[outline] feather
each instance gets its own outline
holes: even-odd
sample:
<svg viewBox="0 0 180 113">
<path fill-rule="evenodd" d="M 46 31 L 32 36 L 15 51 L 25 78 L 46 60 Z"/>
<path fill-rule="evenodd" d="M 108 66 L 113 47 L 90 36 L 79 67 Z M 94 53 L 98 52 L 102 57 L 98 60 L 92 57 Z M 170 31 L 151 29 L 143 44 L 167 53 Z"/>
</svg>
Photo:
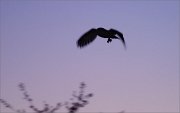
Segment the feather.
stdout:
<svg viewBox="0 0 180 113">
<path fill-rule="evenodd" d="M 94 41 L 97 35 L 96 30 L 97 29 L 90 29 L 90 30 L 86 32 L 86 33 L 81 36 L 77 42 L 77 46 L 81 48 L 85 46 Z"/>
<path fill-rule="evenodd" d="M 123 34 L 120 32 L 114 29 L 110 29 L 109 31 L 115 35 L 118 35 L 119 36 L 118 40 L 119 38 L 122 42 L 125 48 L 126 48 L 126 45 Z"/>
</svg>

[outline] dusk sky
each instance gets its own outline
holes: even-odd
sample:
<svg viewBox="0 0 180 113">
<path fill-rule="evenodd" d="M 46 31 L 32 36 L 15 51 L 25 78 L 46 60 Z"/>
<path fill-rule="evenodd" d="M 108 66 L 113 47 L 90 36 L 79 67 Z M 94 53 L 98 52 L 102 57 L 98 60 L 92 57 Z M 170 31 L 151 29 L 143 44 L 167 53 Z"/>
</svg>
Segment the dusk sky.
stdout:
<svg viewBox="0 0 180 113">
<path fill-rule="evenodd" d="M 73 91 L 78 89 L 80 82 L 84 82 L 88 85 L 86 89 L 87 93 L 93 93 L 94 97 L 90 98 L 89 104 L 80 110 L 80 112 L 118 112 L 124 110 L 127 112 L 179 112 L 180 101 L 179 94 L 179 56 L 180 6 L 180 0 L 136 0 L 138 1 L 128 0 L 111 1 L 109 0 L 88 1 L 77 0 L 79 1 L 51 0 L 31 0 L 0 0 L 0 7 L 0 73 L 1 78 L 0 97 L 6 100 L 16 108 L 19 109 L 25 108 L 28 112 L 28 103 L 22 99 L 23 97 L 17 86 L 21 81 L 25 84 L 29 93 L 37 106 L 42 107 L 44 101 L 54 106 L 57 102 L 64 102 L 70 99 Z M 122 42 L 114 39 L 111 43 L 107 43 L 107 39 L 99 38 L 87 46 L 81 49 L 76 46 L 76 42 L 88 29 L 102 27 L 108 29 L 115 28 L 123 33 L 128 49 L 124 49 Z M 9 111 L 7 108 L 1 107 L 1 111 Z M 58 111 L 66 111 L 64 108 Z"/>
</svg>

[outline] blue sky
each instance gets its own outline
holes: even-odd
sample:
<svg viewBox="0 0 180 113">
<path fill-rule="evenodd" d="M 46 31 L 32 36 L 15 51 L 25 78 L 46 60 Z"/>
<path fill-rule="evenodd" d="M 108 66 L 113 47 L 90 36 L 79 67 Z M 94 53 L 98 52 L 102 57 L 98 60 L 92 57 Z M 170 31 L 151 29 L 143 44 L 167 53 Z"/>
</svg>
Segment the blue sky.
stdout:
<svg viewBox="0 0 180 113">
<path fill-rule="evenodd" d="M 77 89 L 80 82 L 84 81 L 88 86 L 87 91 L 96 94 L 90 101 L 90 104 L 80 111 L 101 112 L 117 112 L 123 110 L 130 112 L 179 112 L 179 36 L 180 4 L 178 0 L 154 1 L 122 1 L 55 1 L 22 1 L 0 0 L 0 20 L 1 58 L 1 97 L 5 99 L 10 103 L 18 108 L 26 108 L 27 104 L 22 100 L 22 96 L 17 87 L 19 82 L 25 83 L 31 95 L 36 101 L 37 106 L 41 106 L 43 100 L 53 105 L 60 101 L 63 102 L 67 100 L 71 97 L 72 91 Z M 90 29 L 99 27 L 103 27 L 107 29 L 113 28 L 123 32 L 127 45 L 127 50 L 124 49 L 122 43 L 117 40 L 113 40 L 111 44 L 106 43 L 106 39 L 97 38 L 93 43 L 82 49 L 76 48 L 76 42 L 81 35 Z M 7 109 L 2 110 L 7 111 Z"/>
</svg>

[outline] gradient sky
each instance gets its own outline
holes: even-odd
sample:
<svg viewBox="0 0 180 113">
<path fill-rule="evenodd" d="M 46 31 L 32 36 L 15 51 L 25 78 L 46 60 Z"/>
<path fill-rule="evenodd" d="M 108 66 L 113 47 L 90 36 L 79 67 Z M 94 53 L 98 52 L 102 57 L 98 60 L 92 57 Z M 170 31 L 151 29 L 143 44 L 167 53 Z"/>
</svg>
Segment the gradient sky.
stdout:
<svg viewBox="0 0 180 113">
<path fill-rule="evenodd" d="M 180 1 L 176 0 L 151 0 L 147 1 L 143 0 L 135 1 L 88 1 L 60 1 L 56 0 L 52 1 L 48 0 L 44 1 L 40 0 L 28 0 L 24 1 L 0 0 L 0 12 L 1 64 L 1 98 L 6 100 L 17 108 L 27 108 L 28 104 L 21 98 L 23 97 L 17 86 L 21 82 L 25 83 L 26 87 L 37 106 L 42 107 L 42 102 L 45 101 L 53 106 L 58 102 L 63 102 L 69 100 L 73 90 L 78 90 L 79 83 L 83 81 L 87 84 L 87 92 L 92 92 L 95 96 L 90 99 L 90 104 L 80 110 L 82 111 L 97 112 L 116 112 L 124 110 L 128 112 L 179 112 L 179 49 Z M 92 44 L 82 49 L 76 48 L 76 40 L 85 32 L 91 28 L 97 28 L 102 27 L 108 29 L 113 28 L 123 32 L 127 45 L 127 50 L 124 49 L 122 43 L 117 40 L 113 40 L 111 44 L 106 43 L 106 39 L 97 38 Z M 6 108 L 2 111 L 8 111 Z"/>
</svg>

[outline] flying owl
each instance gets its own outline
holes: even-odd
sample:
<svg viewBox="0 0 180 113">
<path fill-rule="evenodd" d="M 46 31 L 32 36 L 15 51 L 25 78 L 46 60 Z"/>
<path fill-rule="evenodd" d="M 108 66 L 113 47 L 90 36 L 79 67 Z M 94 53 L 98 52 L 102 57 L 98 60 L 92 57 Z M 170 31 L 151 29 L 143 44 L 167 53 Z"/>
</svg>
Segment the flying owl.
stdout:
<svg viewBox="0 0 180 113">
<path fill-rule="evenodd" d="M 107 43 L 109 43 L 113 40 L 111 39 L 117 39 L 121 40 L 125 48 L 126 48 L 126 44 L 122 33 L 114 29 L 107 30 L 103 28 L 99 27 L 101 28 L 94 29 L 96 28 L 93 28 L 88 31 L 80 37 L 77 41 L 77 46 L 81 48 L 86 46 L 95 40 L 97 36 L 101 37 L 102 38 L 108 38 Z"/>
</svg>

